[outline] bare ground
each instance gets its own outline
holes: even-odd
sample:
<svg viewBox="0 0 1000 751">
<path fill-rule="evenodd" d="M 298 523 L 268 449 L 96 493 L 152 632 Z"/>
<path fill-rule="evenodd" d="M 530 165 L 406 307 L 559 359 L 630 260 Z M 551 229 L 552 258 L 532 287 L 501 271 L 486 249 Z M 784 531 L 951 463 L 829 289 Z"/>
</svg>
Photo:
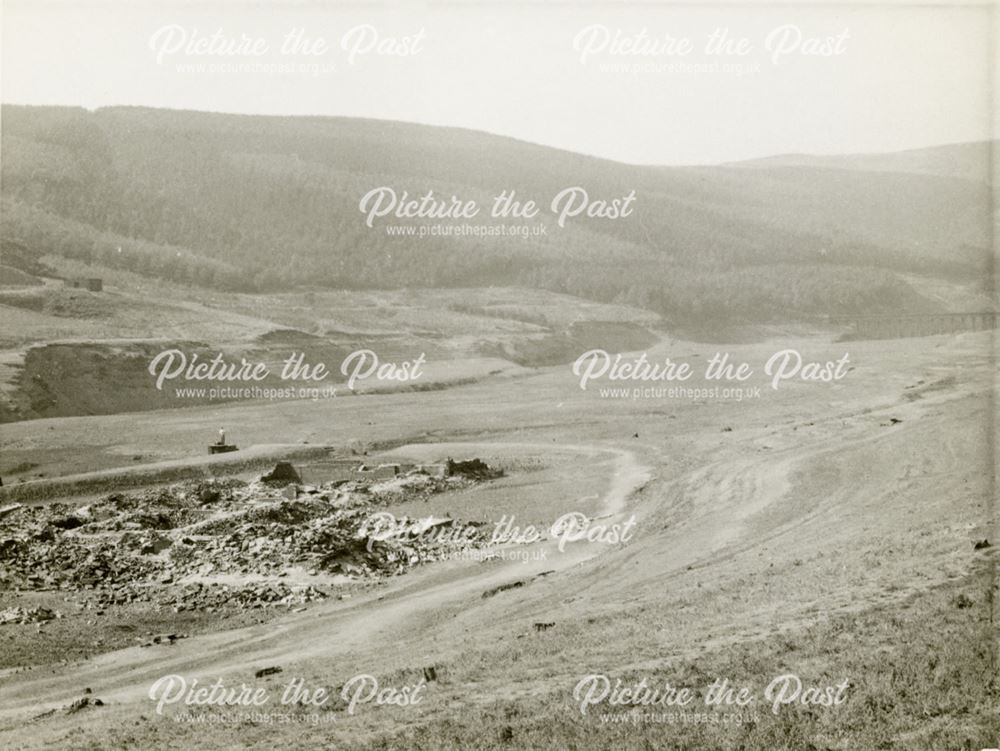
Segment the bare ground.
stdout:
<svg viewBox="0 0 1000 751">
<path fill-rule="evenodd" d="M 0 742 L 11 747 L 187 747 L 197 738 L 208 747 L 225 747 L 232 728 L 192 728 L 153 715 L 145 693 L 153 679 L 170 672 L 206 679 L 249 680 L 260 666 L 280 663 L 285 673 L 334 688 L 359 671 L 397 679 L 432 663 L 441 669 L 422 706 L 379 708 L 320 727 L 255 727 L 240 735 L 247 746 L 272 744 L 277 739 L 309 748 L 393 740 L 387 747 L 433 747 L 421 728 L 465 738 L 478 718 L 486 732 L 524 733 L 520 747 L 542 747 L 531 717 L 572 717 L 571 687 L 586 673 L 669 675 L 746 651 L 746 646 L 765 639 L 767 661 L 745 672 L 754 678 L 792 670 L 821 680 L 838 659 L 821 651 L 822 629 L 834 623 L 861 648 L 875 644 L 869 614 L 887 612 L 885 640 L 909 638 L 901 612 L 927 594 L 960 583 L 974 593 L 968 617 L 993 624 L 991 551 L 974 551 L 974 541 L 996 538 L 991 344 L 986 334 L 849 345 L 857 370 L 841 385 L 797 384 L 744 403 L 610 400 L 579 390 L 563 369 L 549 369 L 498 389 L 488 382 L 441 393 L 374 396 L 318 407 L 262 406 L 163 414 L 149 428 L 122 417 L 64 419 L 65 440 L 114 447 L 106 432 L 126 431 L 137 444 L 155 430 L 176 453 L 194 435 L 223 419 L 274 441 L 361 436 L 374 441 L 410 436 L 401 453 L 435 455 L 452 450 L 544 455 L 547 450 L 582 452 L 608 470 L 598 489 L 590 475 L 562 477 L 556 511 L 570 498 L 599 494 L 610 521 L 635 513 L 637 537 L 625 546 L 576 542 L 560 553 L 552 540 L 538 544 L 546 560 L 442 563 L 420 570 L 379 590 L 271 623 L 193 637 L 174 647 L 123 650 L 67 666 L 47 666 L 3 679 Z M 859 747 L 857 738 L 879 738 L 878 747 L 895 747 L 907 738 L 875 711 L 857 735 L 788 737 L 783 748 Z M 955 705 L 921 720 L 921 707 L 906 707 L 921 728 L 934 726 L 951 740 L 969 718 Z M 43 709 L 64 707 L 87 686 L 108 706 L 31 721 Z M 884 667 L 851 661 L 856 701 L 868 701 Z M 599 728 L 577 738 L 578 721 L 552 738 L 552 747 L 609 747 Z M 986 660 L 996 644 L 996 629 L 961 631 Z M 15 443 L 28 441 L 47 421 L 11 426 Z M 975 714 L 978 734 L 966 740 L 985 744 L 996 728 Z M 484 591 L 517 581 L 523 584 L 484 599 Z M 954 656 L 949 675 L 975 669 Z M 544 636 L 533 631 L 535 621 L 555 624 Z M 739 734 L 715 739 L 737 749 Z M 530 496 L 545 509 L 545 491 Z M 931 748 L 928 734 L 913 747 Z M 748 357 L 768 349 L 747 347 Z"/>
</svg>

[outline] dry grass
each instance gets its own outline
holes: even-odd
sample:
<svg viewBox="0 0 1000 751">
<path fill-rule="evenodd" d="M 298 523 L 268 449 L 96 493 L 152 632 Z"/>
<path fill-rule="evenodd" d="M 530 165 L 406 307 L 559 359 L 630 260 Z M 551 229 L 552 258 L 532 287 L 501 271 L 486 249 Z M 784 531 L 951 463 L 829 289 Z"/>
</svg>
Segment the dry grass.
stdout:
<svg viewBox="0 0 1000 751">
<path fill-rule="evenodd" d="M 313 725 L 305 721 L 279 726 L 246 722 L 238 725 L 241 748 L 265 748 L 279 744 L 302 749 L 353 749 L 357 751 L 559 749 L 669 749 L 673 751 L 830 751 L 837 749 L 943 751 L 995 747 L 1000 736 L 993 594 L 997 588 L 995 560 L 985 556 L 970 575 L 887 606 L 837 616 L 800 630 L 710 651 L 660 670 L 622 671 L 622 679 L 643 677 L 676 685 L 705 686 L 718 676 L 730 676 L 734 682 L 762 689 L 782 666 L 796 666 L 805 678 L 823 684 L 850 678 L 847 701 L 837 708 L 788 706 L 775 716 L 765 705 L 756 709 L 756 721 L 736 726 L 718 723 L 686 724 L 602 722 L 599 712 L 582 718 L 571 698 L 572 682 L 560 690 L 477 704 L 471 697 L 444 710 L 433 694 L 460 697 L 462 686 L 444 667 L 430 700 L 419 713 L 410 708 L 374 709 L 366 716 L 347 716 L 340 705 L 321 712 L 328 721 Z M 64 748 L 90 749 L 232 747 L 234 726 L 178 723 L 152 715 L 109 715 L 84 729 L 67 731 Z M 378 732 L 388 713 L 399 724 L 391 735 Z M 385 678 L 402 682 L 414 678 L 405 668 Z M 509 654 L 494 652 L 494 667 L 501 672 Z M 572 640 L 589 638 L 586 623 L 572 631 Z M 623 659 L 628 659 L 628 644 L 618 645 Z M 291 716 L 305 716 L 305 709 L 289 709 Z"/>
</svg>

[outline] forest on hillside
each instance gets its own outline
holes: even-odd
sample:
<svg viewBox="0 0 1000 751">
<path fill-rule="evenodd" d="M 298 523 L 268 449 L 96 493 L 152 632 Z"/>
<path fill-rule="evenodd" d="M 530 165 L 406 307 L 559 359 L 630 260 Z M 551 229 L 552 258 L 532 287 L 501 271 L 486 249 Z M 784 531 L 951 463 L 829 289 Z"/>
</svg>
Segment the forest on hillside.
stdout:
<svg viewBox="0 0 1000 751">
<path fill-rule="evenodd" d="M 625 165 L 471 131 L 339 118 L 273 118 L 130 108 L 86 109 L 3 106 L 2 208 L 4 237 L 34 250 L 184 283 L 233 290 L 274 291 L 308 287 L 349 289 L 518 285 L 641 306 L 680 321 L 760 321 L 821 314 L 933 309 L 895 272 L 915 273 L 968 283 L 982 276 L 989 232 L 979 217 L 991 198 L 987 187 L 968 180 L 921 175 L 843 173 L 828 169 L 653 168 Z M 551 214 L 538 217 L 549 226 L 543 237 L 414 238 L 388 235 L 381 223 L 369 228 L 357 205 L 361 196 L 381 184 L 416 194 L 457 195 L 486 205 L 503 189 L 544 202 L 564 186 L 583 185 L 594 196 L 612 197 L 636 190 L 635 214 L 619 220 L 579 217 L 558 229 Z"/>
</svg>

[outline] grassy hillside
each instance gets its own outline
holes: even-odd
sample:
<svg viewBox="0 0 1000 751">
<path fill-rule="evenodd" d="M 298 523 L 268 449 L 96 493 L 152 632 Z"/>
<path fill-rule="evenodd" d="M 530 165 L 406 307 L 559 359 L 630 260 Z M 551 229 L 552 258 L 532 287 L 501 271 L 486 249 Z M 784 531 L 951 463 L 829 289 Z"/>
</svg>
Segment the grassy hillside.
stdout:
<svg viewBox="0 0 1000 751">
<path fill-rule="evenodd" d="M 230 361 L 265 362 L 272 374 L 257 386 L 283 391 L 293 384 L 278 377 L 283 361 L 293 353 L 302 352 L 309 363 L 325 363 L 333 372 L 323 383 L 335 384 L 341 397 L 350 395 L 339 367 L 353 351 L 374 350 L 381 363 L 409 361 L 422 354 L 427 362 L 420 380 L 411 384 L 371 381 L 358 385 L 358 391 L 444 388 L 520 369 L 512 363 L 532 367 L 572 361 L 588 348 L 645 348 L 659 340 L 663 323 L 657 315 L 629 306 L 593 303 L 575 297 L 522 288 L 351 291 L 315 289 L 281 293 L 235 293 L 152 279 L 130 272 L 49 255 L 36 263 L 45 270 L 44 283 L 24 286 L 0 286 L 0 314 L 5 325 L 0 337 L 0 423 L 43 417 L 107 414 L 222 403 L 238 397 L 188 394 L 181 399 L 170 385 L 158 391 L 147 367 L 156 354 L 173 347 L 206 360 L 221 352 Z M 66 287 L 58 277 L 100 276 L 105 284 L 101 293 Z"/>
<path fill-rule="evenodd" d="M 800 154 L 781 155 L 736 163 L 738 166 L 759 168 L 779 166 L 820 167 L 834 169 L 921 175 L 961 179 L 988 184 L 993 155 L 1000 141 L 951 144 L 928 148 L 907 150 L 882 154 L 857 154 L 833 156 L 823 156 Z"/>
<path fill-rule="evenodd" d="M 275 291 L 302 286 L 348 289 L 506 285 L 542 289 L 647 308 L 679 322 L 761 321 L 828 313 L 924 310 L 934 307 L 897 276 L 898 271 L 967 282 L 981 277 L 988 248 L 990 191 L 984 183 L 947 176 L 795 166 L 664 168 L 626 165 L 477 132 L 402 123 L 340 118 L 244 116 L 136 108 L 79 109 L 3 106 L 3 235 L 31 248 L 189 284 L 243 291 Z M 505 188 L 542 205 L 543 237 L 418 239 L 386 235 L 384 224 L 368 228 L 357 204 L 366 192 L 383 184 L 419 197 L 428 190 L 486 205 Z M 559 189 L 582 185 L 592 198 L 611 199 L 636 191 L 634 215 L 618 220 L 577 218 L 559 229 L 546 206 Z M 482 214 L 473 223 L 492 222 Z"/>
</svg>

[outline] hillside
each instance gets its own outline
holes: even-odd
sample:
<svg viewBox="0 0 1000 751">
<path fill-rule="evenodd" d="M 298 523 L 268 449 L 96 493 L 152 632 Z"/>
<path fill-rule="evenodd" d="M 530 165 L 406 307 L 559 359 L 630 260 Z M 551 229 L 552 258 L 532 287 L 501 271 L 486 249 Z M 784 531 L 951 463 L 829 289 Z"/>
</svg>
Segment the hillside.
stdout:
<svg viewBox="0 0 1000 751">
<path fill-rule="evenodd" d="M 171 386 L 158 391 L 147 368 L 157 353 L 174 348 L 206 359 L 221 351 L 230 359 L 267 363 L 273 375 L 257 385 L 282 394 L 290 384 L 276 377 L 282 362 L 294 352 L 303 352 L 310 363 L 325 362 L 334 373 L 328 381 L 344 398 L 354 393 L 415 389 L 444 389 L 494 376 L 505 377 L 528 368 L 573 361 L 581 352 L 594 348 L 642 350 L 661 339 L 659 316 L 629 306 L 600 304 L 541 290 L 519 288 L 364 291 L 303 291 L 262 294 L 225 292 L 143 277 L 137 274 L 48 255 L 33 268 L 41 269 L 42 284 L 0 286 L 0 312 L 4 325 L 0 338 L 0 424 L 29 419 L 219 405 L 248 397 L 177 394 Z M 354 351 L 374 349 L 381 362 L 405 362 L 422 354 L 426 359 L 421 380 L 409 384 L 370 379 L 349 390 L 338 367 Z M 100 275 L 105 285 L 100 293 L 67 287 L 58 278 Z M 0 250 L 14 262 L 23 261 L 17 246 L 5 241 Z M 6 450 L 0 473 L 20 463 Z"/>
<path fill-rule="evenodd" d="M 827 156 L 800 154 L 780 155 L 736 163 L 736 166 L 760 168 L 781 166 L 792 167 L 823 168 L 872 172 L 885 172 L 962 179 L 985 184 L 990 181 L 990 172 L 993 156 L 1000 141 L 951 144 L 922 149 L 913 149 L 881 154 L 858 154 Z"/>
<path fill-rule="evenodd" d="M 833 313 L 923 311 L 936 308 L 898 275 L 903 272 L 968 284 L 982 278 L 989 240 L 989 186 L 941 175 L 782 165 L 667 168 L 626 165 L 478 132 L 401 123 L 341 118 L 243 116 L 137 108 L 77 109 L 4 105 L 2 185 L 4 236 L 36 250 L 179 282 L 236 291 L 276 291 L 296 288 L 367 289 L 515 286 L 549 290 L 603 302 L 622 302 L 654 311 L 677 323 L 717 324 L 781 320 Z M 459 196 L 486 205 L 505 188 L 542 204 L 546 235 L 527 238 L 450 237 L 431 240 L 387 235 L 384 222 L 369 229 L 357 203 L 369 190 L 384 185 L 415 195 Z M 578 217 L 559 229 L 546 206 L 559 189 L 582 185 L 592 198 L 611 199 L 636 191 L 634 215 L 618 220 Z M 418 226 L 423 220 L 393 220 Z"/>
</svg>

